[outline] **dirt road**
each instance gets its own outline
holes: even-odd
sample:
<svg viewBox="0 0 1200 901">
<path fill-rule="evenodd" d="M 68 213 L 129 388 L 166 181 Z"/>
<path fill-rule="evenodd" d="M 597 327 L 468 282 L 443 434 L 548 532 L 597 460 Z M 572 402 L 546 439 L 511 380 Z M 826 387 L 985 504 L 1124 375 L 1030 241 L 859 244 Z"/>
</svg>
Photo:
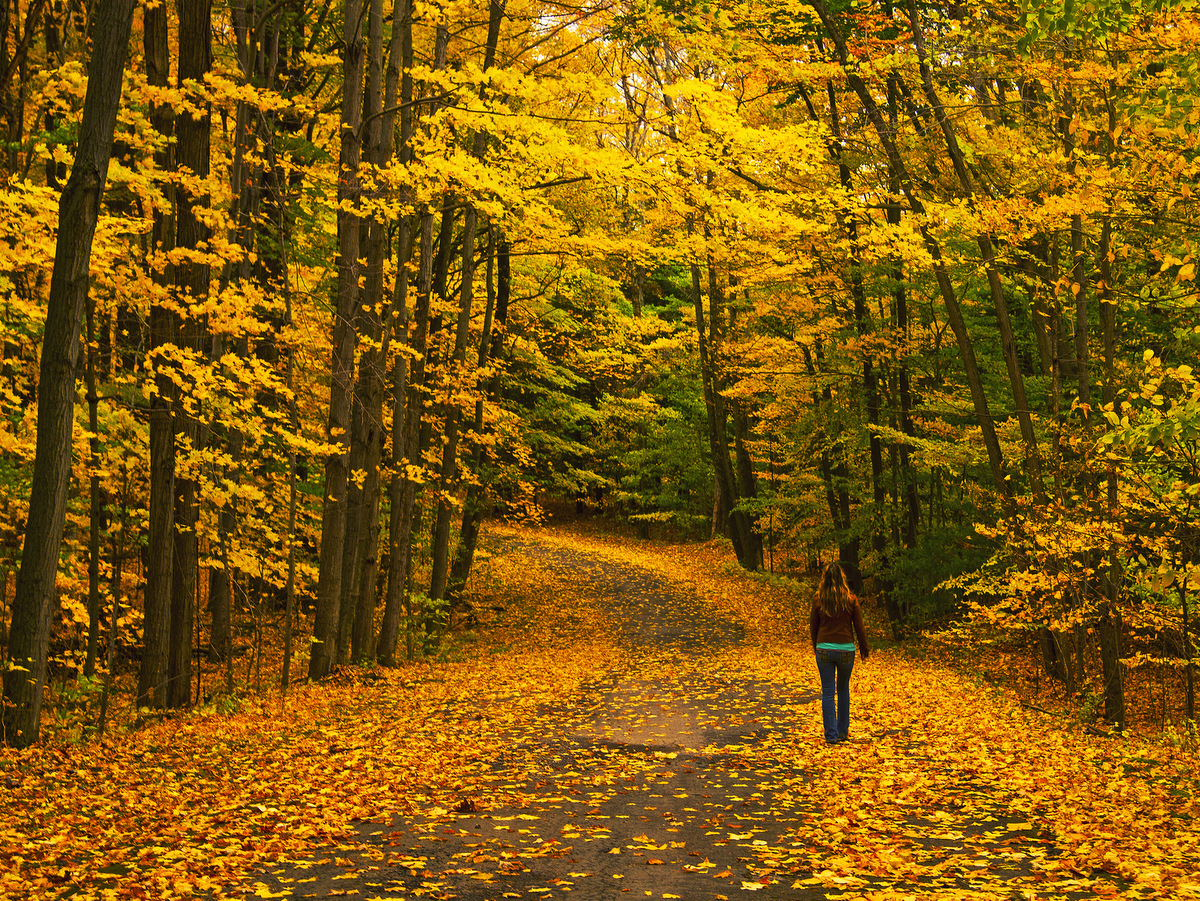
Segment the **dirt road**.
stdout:
<svg viewBox="0 0 1200 901">
<path fill-rule="evenodd" d="M 644 568 L 586 548 L 511 534 L 494 538 L 493 554 L 552 573 L 564 609 L 587 604 L 614 639 L 614 663 L 604 676 L 512 725 L 504 752 L 479 762 L 476 780 L 445 803 L 416 815 L 359 824 L 358 840 L 300 866 L 281 868 L 258 886 L 276 897 L 358 897 L 370 899 L 639 898 L 725 899 L 751 892 L 760 899 L 802 899 L 903 889 L 923 896 L 1011 896 L 1014 886 L 1042 892 L 1058 849 L 1019 793 L 1004 784 L 1005 774 L 940 758 L 922 736 L 937 719 L 936 704 L 906 712 L 895 694 L 868 703 L 853 722 L 851 742 L 827 748 L 821 739 L 818 685 L 805 648 L 790 648 L 796 667 L 771 670 L 771 649 L 753 640 L 729 610 L 703 599 L 667 571 Z M 1089 896 L 1096 883 L 1117 888 L 1115 881 L 1078 880 L 1052 889 L 1053 897 Z M 867 686 L 879 680 L 874 657 L 855 677 Z"/>
</svg>

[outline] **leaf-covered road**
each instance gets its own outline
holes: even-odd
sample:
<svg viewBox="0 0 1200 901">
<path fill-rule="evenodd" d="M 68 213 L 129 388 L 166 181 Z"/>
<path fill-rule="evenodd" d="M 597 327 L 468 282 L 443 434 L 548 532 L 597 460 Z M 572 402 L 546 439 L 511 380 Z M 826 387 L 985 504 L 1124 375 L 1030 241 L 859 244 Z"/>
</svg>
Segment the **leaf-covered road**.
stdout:
<svg viewBox="0 0 1200 901">
<path fill-rule="evenodd" d="M 414 664 L 395 671 L 349 670 L 320 685 L 297 686 L 283 710 L 277 697 L 249 703 L 235 715 L 207 709 L 93 743 L 0 752 L 0 901 L 264 897 L 381 899 L 602 898 L 1046 898 L 1106 896 L 1200 898 L 1200 826 L 1195 755 L 1152 739 L 1106 739 L 1071 730 L 948 668 L 884 649 L 855 670 L 852 742 L 828 749 L 822 740 L 816 675 L 805 629 L 805 601 L 736 570 L 718 546 L 658 546 L 543 530 L 496 529 L 478 575 L 480 633 L 455 662 Z"/>
<path fill-rule="evenodd" d="M 753 892 L 757 898 L 822 898 L 830 896 L 1077 897 L 1120 893 L 1146 897 L 1162 891 L 1161 875 L 1131 872 L 1114 847 L 1096 855 L 1090 842 L 1072 849 L 1057 840 L 1056 811 L 1072 799 L 1045 794 L 1044 777 L 1074 770 L 1100 781 L 1109 764 L 1066 759 L 1061 734 L 1029 735 L 1033 724 L 945 672 L 924 673 L 882 653 L 857 670 L 852 743 L 828 749 L 820 738 L 819 696 L 802 621 L 787 600 L 746 579 L 731 596 L 727 578 L 673 564 L 669 557 L 619 547 L 582 547 L 575 541 L 506 534 L 494 549 L 505 573 L 524 573 L 540 607 L 558 608 L 564 656 L 575 653 L 570 638 L 599 628 L 615 640 L 602 674 L 541 705 L 505 732 L 502 753 L 480 762 L 476 777 L 418 815 L 361 825 L 362 848 L 283 870 L 258 886 L 266 894 L 291 888 L 295 897 L 434 898 L 727 898 Z M 1174 891 L 1195 891 L 1182 867 Z"/>
</svg>

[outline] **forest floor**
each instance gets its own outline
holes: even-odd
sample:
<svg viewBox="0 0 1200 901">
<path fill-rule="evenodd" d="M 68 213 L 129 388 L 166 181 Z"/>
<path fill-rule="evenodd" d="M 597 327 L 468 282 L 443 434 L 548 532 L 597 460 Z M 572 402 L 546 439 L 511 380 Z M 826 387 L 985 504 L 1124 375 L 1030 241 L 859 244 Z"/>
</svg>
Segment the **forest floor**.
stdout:
<svg viewBox="0 0 1200 901">
<path fill-rule="evenodd" d="M 977 898 L 1147 897 L 1200 898 L 1200 816 L 1195 755 L 1155 739 L 1096 736 L 1023 706 L 983 678 L 886 646 L 854 668 L 851 742 L 826 747 L 807 625 L 807 601 L 777 584 L 736 571 L 721 546 L 635 543 L 602 534 L 492 527 L 476 579 L 477 634 L 455 644 L 456 659 L 383 670 L 346 669 L 335 679 L 228 713 L 202 712 L 86 745 L 54 745 L 0 755 L 0 898 L 355 897 L 364 899 L 733 898 Z"/>
</svg>

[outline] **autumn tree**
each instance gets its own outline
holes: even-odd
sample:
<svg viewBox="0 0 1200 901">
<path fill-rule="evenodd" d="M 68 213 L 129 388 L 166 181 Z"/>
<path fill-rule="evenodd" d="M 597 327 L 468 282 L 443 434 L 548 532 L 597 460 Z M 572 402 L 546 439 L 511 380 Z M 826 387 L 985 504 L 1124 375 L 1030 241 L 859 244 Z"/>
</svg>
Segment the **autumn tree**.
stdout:
<svg viewBox="0 0 1200 901">
<path fill-rule="evenodd" d="M 56 597 L 55 586 L 71 466 L 75 387 L 80 355 L 80 334 L 87 297 L 91 248 L 108 171 L 134 9 L 133 0 L 106 0 L 97 9 L 93 55 L 76 159 L 60 202 L 59 227 L 43 343 L 39 395 L 38 441 L 29 513 L 4 675 L 4 736 L 7 743 L 25 747 L 39 737 L 51 618 Z"/>
</svg>

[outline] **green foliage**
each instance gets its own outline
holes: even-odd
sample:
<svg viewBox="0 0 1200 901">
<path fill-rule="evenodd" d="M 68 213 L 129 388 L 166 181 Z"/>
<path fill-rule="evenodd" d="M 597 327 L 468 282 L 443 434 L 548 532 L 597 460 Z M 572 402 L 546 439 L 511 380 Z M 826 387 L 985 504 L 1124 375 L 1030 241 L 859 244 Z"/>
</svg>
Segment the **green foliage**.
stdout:
<svg viewBox="0 0 1200 901">
<path fill-rule="evenodd" d="M 609 490 L 607 505 L 616 513 L 638 523 L 671 522 L 688 534 L 703 535 L 710 515 L 712 500 L 712 479 L 702 419 L 697 420 L 695 407 L 685 413 L 644 394 L 630 398 L 604 397 L 599 410 L 601 422 L 595 446 Z"/>
<path fill-rule="evenodd" d="M 970 526 L 946 525 L 936 531 L 922 532 L 915 549 L 899 548 L 893 551 L 890 573 L 894 597 L 904 614 L 906 627 L 914 629 L 945 623 L 951 617 L 960 616 L 964 611 L 964 602 L 970 595 L 955 580 L 959 575 L 980 570 L 994 554 L 998 542 L 980 535 Z"/>
<path fill-rule="evenodd" d="M 410 593 L 410 601 L 414 614 L 408 627 L 423 658 L 428 658 L 436 655 L 448 627 L 451 613 L 451 601 L 447 598 L 430 598 L 427 593 L 420 591 Z"/>
<path fill-rule="evenodd" d="M 49 703 L 53 710 L 54 719 L 50 730 L 59 741 L 77 742 L 86 739 L 92 731 L 103 687 L 103 677 L 89 678 L 80 673 L 68 678 L 54 681 L 51 685 L 51 695 Z"/>
<path fill-rule="evenodd" d="M 1081 0 L 1020 0 L 1021 12 L 1018 22 L 1025 34 L 1018 42 L 1018 47 L 1025 53 L 1037 42 L 1057 36 L 1080 39 L 1103 39 L 1114 33 L 1125 33 L 1136 27 L 1145 17 L 1156 15 L 1166 9 L 1195 9 L 1194 0 Z"/>
</svg>

